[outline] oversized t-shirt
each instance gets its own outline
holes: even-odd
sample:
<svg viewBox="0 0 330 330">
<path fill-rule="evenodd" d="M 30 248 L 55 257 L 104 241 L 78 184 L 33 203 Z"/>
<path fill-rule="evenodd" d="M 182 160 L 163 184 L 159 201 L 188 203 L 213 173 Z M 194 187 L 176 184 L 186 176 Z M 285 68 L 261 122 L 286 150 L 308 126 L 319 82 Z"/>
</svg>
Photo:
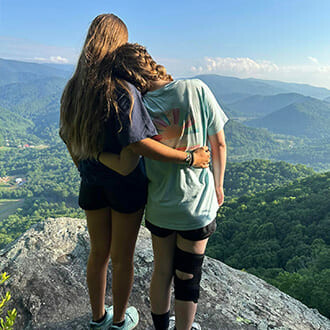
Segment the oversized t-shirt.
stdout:
<svg viewBox="0 0 330 330">
<path fill-rule="evenodd" d="M 191 230 L 203 227 L 210 223 L 216 216 L 218 205 L 215 191 L 213 175 L 210 169 L 204 169 L 190 168 L 185 165 L 166 163 L 145 158 L 147 176 L 149 180 L 148 191 L 148 199 L 146 209 L 146 219 L 154 225 L 164 228 L 179 230 Z M 174 81 L 157 90 L 146 93 L 143 99 L 145 105 L 158 131 L 157 140 L 166 145 L 182 151 L 191 150 L 208 144 L 208 136 L 213 135 L 221 131 L 228 119 L 205 83 L 197 79 Z"/>
<path fill-rule="evenodd" d="M 130 116 L 130 97 L 124 92 L 118 100 L 119 110 L 119 119 L 114 110 L 105 124 L 105 138 L 103 151 L 119 154 L 123 148 L 132 143 L 157 135 L 157 131 L 143 103 L 140 92 L 131 84 L 127 83 L 134 101 L 132 111 Z M 82 180 L 90 184 L 105 185 L 109 188 L 118 189 L 118 186 L 126 182 L 138 185 L 145 185 L 147 184 L 142 157 L 139 163 L 135 170 L 127 176 L 123 176 L 112 170 L 96 160 L 83 160 L 79 162 L 79 169 Z"/>
</svg>

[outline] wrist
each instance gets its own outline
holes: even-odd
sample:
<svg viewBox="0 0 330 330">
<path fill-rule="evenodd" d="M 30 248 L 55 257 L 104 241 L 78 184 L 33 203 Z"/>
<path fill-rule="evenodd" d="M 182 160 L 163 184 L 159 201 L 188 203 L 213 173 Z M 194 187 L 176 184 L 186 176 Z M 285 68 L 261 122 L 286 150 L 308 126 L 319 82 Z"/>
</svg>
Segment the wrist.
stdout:
<svg viewBox="0 0 330 330">
<path fill-rule="evenodd" d="M 192 166 L 194 162 L 194 158 L 193 153 L 192 151 L 186 151 L 186 157 L 184 161 L 187 166 L 190 167 Z"/>
</svg>

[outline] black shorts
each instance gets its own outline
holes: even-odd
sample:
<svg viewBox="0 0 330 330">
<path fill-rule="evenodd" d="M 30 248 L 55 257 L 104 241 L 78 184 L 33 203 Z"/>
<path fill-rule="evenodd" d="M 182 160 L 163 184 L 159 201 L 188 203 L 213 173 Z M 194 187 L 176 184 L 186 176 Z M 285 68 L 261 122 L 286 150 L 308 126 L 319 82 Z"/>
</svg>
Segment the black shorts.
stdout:
<svg viewBox="0 0 330 330">
<path fill-rule="evenodd" d="M 132 184 L 130 185 L 124 184 L 113 187 L 103 185 L 89 184 L 82 180 L 81 182 L 79 196 L 79 206 L 84 210 L 95 210 L 107 207 L 109 207 L 120 213 L 132 213 L 139 210 L 145 206 L 147 198 L 147 186 L 145 185 L 140 186 Z"/>
<path fill-rule="evenodd" d="M 152 224 L 149 221 L 145 220 L 145 225 L 150 231 L 153 235 L 163 238 L 166 237 L 175 232 L 177 233 L 184 238 L 188 240 L 195 241 L 203 240 L 211 236 L 215 231 L 217 227 L 216 220 L 215 218 L 211 223 L 204 227 L 198 229 L 185 231 L 175 230 L 168 229 L 159 227 Z"/>
</svg>

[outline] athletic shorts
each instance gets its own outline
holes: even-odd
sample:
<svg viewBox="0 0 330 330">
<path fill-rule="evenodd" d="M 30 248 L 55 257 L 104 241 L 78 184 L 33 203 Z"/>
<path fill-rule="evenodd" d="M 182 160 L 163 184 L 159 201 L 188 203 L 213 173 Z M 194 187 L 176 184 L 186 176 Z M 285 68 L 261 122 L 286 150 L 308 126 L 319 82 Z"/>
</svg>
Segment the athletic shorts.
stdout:
<svg viewBox="0 0 330 330">
<path fill-rule="evenodd" d="M 79 200 L 78 205 L 84 210 L 95 210 L 107 207 L 109 207 L 114 210 L 121 213 L 132 213 L 139 210 L 145 206 L 147 198 L 147 185 L 141 185 L 128 184 L 130 185 L 125 184 L 119 185 L 114 188 L 106 185 L 89 184 L 82 180 L 80 185 Z"/>
<path fill-rule="evenodd" d="M 185 231 L 175 230 L 168 229 L 159 227 L 152 224 L 149 221 L 145 220 L 145 225 L 153 235 L 163 238 L 164 238 L 175 232 L 177 233 L 184 238 L 188 240 L 195 241 L 203 240 L 211 236 L 215 231 L 217 227 L 216 220 L 216 219 L 211 222 L 211 223 L 204 227 L 198 229 Z"/>
</svg>

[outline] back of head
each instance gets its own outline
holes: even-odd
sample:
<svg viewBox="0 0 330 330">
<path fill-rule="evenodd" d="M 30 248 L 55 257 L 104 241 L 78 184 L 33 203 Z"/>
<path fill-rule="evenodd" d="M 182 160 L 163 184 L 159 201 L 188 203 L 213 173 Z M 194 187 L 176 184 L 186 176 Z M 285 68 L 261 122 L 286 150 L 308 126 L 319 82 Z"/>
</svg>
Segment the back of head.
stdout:
<svg viewBox="0 0 330 330">
<path fill-rule="evenodd" d="M 98 151 L 102 150 L 104 135 L 104 121 L 108 114 L 109 109 L 106 105 L 107 101 L 99 79 L 101 67 L 104 58 L 110 55 L 119 47 L 128 41 L 128 34 L 127 27 L 121 19 L 112 14 L 101 14 L 94 19 L 91 24 L 87 33 L 86 39 L 74 74 L 67 84 L 63 92 L 61 102 L 60 135 L 66 142 L 74 155 L 78 160 L 95 157 Z"/>
<path fill-rule="evenodd" d="M 115 15 L 111 14 L 101 14 L 94 19 L 91 24 L 88 31 L 81 55 L 82 55 L 83 59 L 87 65 L 92 65 L 94 66 L 100 63 L 106 55 L 110 54 L 123 44 L 127 43 L 128 39 L 128 33 L 127 28 L 123 21 Z"/>
<path fill-rule="evenodd" d="M 112 56 L 111 60 L 112 72 L 114 76 L 130 82 L 138 88 L 142 94 L 146 93 L 150 88 L 152 82 L 159 80 L 165 80 L 172 81 L 173 79 L 166 71 L 165 67 L 156 63 L 146 49 L 146 48 L 138 44 L 134 44 L 126 43 L 115 51 Z"/>
</svg>

